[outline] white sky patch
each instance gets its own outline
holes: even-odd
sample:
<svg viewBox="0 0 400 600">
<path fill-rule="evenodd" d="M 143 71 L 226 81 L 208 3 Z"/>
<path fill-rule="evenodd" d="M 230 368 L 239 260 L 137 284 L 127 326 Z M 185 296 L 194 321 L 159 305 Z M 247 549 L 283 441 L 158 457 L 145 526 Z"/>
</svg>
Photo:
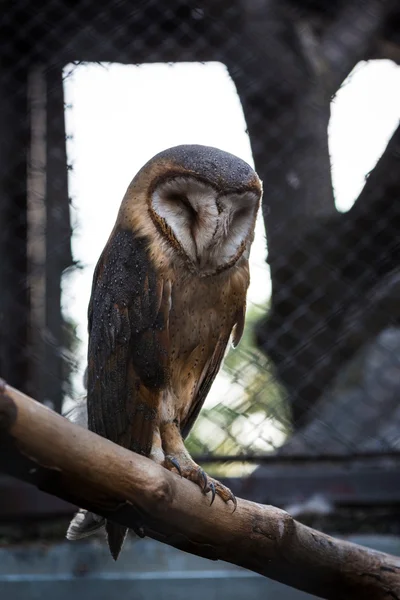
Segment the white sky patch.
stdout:
<svg viewBox="0 0 400 600">
<path fill-rule="evenodd" d="M 365 183 L 365 175 L 372 170 L 385 149 L 388 142 L 398 125 L 400 116 L 400 68 L 391 61 L 383 60 L 359 63 L 337 94 L 332 104 L 329 132 L 329 140 L 332 168 L 332 175 L 337 209 L 345 211 L 350 208 L 359 194 Z"/>
<path fill-rule="evenodd" d="M 66 112 L 67 133 L 73 136 L 68 143 L 68 158 L 73 167 L 70 176 L 70 194 L 72 198 L 72 219 L 74 230 L 72 249 L 74 258 L 82 263 L 84 268 L 65 275 L 63 285 L 63 310 L 78 326 L 77 334 L 82 343 L 77 356 L 79 368 L 74 381 L 77 395 L 83 393 L 82 380 L 87 350 L 87 310 L 94 267 L 113 227 L 121 200 L 130 181 L 143 164 L 159 151 L 178 144 L 193 143 L 215 146 L 235 154 L 254 166 L 242 108 L 234 85 L 224 65 L 217 63 L 179 63 L 174 65 L 156 64 L 137 66 L 113 64 L 102 65 L 92 64 L 66 67 L 64 73 L 71 73 L 65 80 L 66 104 L 72 106 Z M 400 112 L 400 69 L 387 60 L 360 64 L 337 95 L 332 107 L 332 117 L 329 131 L 334 185 L 338 209 L 347 211 L 363 186 L 365 176 L 373 167 L 398 123 Z M 266 248 L 264 228 L 260 213 L 251 255 L 251 280 L 248 301 L 262 305 L 270 296 L 270 281 L 266 261 Z M 227 376 L 220 373 L 207 401 L 209 406 L 227 397 Z"/>
</svg>

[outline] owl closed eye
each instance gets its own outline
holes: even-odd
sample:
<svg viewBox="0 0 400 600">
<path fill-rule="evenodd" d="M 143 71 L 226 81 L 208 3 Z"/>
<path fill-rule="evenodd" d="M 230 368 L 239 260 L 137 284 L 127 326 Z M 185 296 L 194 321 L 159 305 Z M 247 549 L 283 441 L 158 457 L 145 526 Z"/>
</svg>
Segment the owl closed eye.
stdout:
<svg viewBox="0 0 400 600">
<path fill-rule="evenodd" d="M 156 186 L 151 198 L 151 209 L 156 220 L 165 223 L 172 233 L 174 245 L 178 243 L 187 259 L 199 270 L 210 274 L 226 267 L 243 252 L 245 243 L 251 238 L 259 202 L 259 194 L 251 191 L 234 191 L 228 194 L 221 194 L 212 186 L 194 177 L 174 177 Z"/>
</svg>

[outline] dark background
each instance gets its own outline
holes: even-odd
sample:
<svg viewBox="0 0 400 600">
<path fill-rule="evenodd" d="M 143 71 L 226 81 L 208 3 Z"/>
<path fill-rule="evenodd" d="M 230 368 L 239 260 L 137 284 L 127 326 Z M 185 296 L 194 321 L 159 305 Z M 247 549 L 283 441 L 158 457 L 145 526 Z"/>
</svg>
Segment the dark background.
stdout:
<svg viewBox="0 0 400 600">
<path fill-rule="evenodd" d="M 291 508 L 293 514 L 327 531 L 399 533 L 400 367 L 400 201 L 400 128 L 396 131 L 350 211 L 342 214 L 335 207 L 327 133 L 332 98 L 355 66 L 362 60 L 387 59 L 400 63 L 400 10 L 398 2 L 291 1 L 175 2 L 108 2 L 53 0 L 39 4 L 25 0 L 2 1 L 0 37 L 0 374 L 7 382 L 61 412 L 64 396 L 70 392 L 76 331 L 61 313 L 61 278 L 66 269 L 76 268 L 71 251 L 71 229 L 64 110 L 63 69 L 66 64 L 103 61 L 130 64 L 156 62 L 219 61 L 226 65 L 243 105 L 256 168 L 264 184 L 263 208 L 273 293 L 263 316 L 252 319 L 239 359 L 228 357 L 226 368 L 240 382 L 243 360 L 254 367 L 254 383 L 243 388 L 243 403 L 232 411 L 221 404 L 204 414 L 227 433 L 223 446 L 192 436 L 189 442 L 201 465 L 225 477 L 236 494 L 253 500 Z M 73 507 L 4 477 L 0 482 L 0 517 L 6 525 L 4 540 L 61 536 Z M 234 422 L 258 410 L 282 423 L 288 441 L 270 453 L 261 454 L 235 440 Z M 233 462 L 256 467 L 249 476 L 228 477 Z"/>
</svg>

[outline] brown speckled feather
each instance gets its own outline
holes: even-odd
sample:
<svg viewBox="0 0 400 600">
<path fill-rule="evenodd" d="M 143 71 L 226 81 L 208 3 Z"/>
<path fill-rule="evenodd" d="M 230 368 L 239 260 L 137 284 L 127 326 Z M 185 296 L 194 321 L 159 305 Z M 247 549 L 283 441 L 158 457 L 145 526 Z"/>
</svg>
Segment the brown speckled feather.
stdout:
<svg viewBox="0 0 400 600">
<path fill-rule="evenodd" d="M 147 253 L 145 239 L 135 238 L 132 232 L 117 229 L 111 237 L 96 267 L 89 310 L 88 389 L 88 417 L 89 429 L 125 447 L 145 455 L 149 454 L 151 446 L 152 424 L 155 420 L 162 390 L 167 380 L 168 346 L 168 330 L 170 286 L 168 282 L 159 277 L 152 268 Z"/>
<path fill-rule="evenodd" d="M 150 263 L 145 240 L 136 238 L 132 232 L 117 228 L 113 233 L 96 267 L 89 307 L 88 389 L 87 400 L 89 429 L 124 447 L 147 456 L 150 454 L 155 421 L 157 416 L 163 388 L 167 380 L 168 342 L 168 324 L 171 292 L 169 282 L 158 277 Z M 116 561 L 127 533 L 127 528 L 107 520 L 106 527 L 110 551 Z"/>
</svg>

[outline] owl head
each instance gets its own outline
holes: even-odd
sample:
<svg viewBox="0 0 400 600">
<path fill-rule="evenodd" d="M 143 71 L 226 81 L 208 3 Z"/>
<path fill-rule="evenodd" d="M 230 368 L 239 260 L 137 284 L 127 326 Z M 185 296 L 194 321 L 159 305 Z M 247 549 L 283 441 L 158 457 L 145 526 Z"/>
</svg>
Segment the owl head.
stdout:
<svg viewBox="0 0 400 600">
<path fill-rule="evenodd" d="M 131 189 L 145 189 L 148 214 L 168 246 L 185 261 L 191 270 L 203 276 L 217 273 L 232 267 L 243 254 L 248 255 L 254 235 L 254 227 L 262 193 L 261 182 L 254 170 L 245 162 L 236 156 L 215 148 L 198 145 L 182 145 L 165 150 L 154 157 L 142 168 L 131 184 Z"/>
</svg>

